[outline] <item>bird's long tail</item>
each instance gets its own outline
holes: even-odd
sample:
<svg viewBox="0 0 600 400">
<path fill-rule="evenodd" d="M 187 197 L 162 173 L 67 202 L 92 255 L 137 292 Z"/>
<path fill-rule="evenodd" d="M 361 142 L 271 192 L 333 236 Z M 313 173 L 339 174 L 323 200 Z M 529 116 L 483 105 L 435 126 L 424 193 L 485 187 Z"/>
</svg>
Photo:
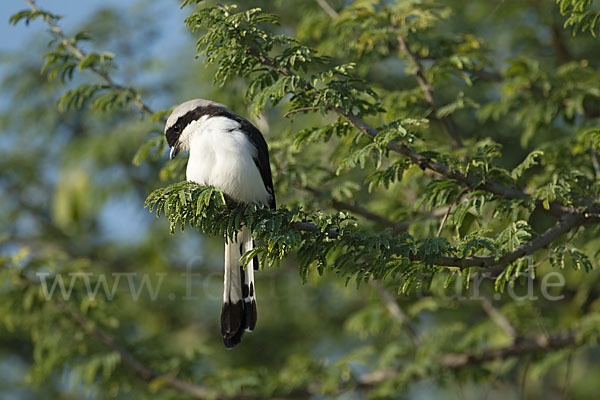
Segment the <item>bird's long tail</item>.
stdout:
<svg viewBox="0 0 600 400">
<path fill-rule="evenodd" d="M 225 247 L 224 290 L 221 320 L 221 329 L 224 343 L 227 348 L 231 348 L 239 344 L 244 331 L 250 332 L 254 329 L 257 319 L 255 285 L 254 280 L 254 270 L 258 268 L 258 261 L 255 257 L 244 269 L 244 260 L 240 260 L 243 254 L 255 247 L 250 230 L 244 226 L 235 239 L 231 241 L 227 240 Z"/>
</svg>

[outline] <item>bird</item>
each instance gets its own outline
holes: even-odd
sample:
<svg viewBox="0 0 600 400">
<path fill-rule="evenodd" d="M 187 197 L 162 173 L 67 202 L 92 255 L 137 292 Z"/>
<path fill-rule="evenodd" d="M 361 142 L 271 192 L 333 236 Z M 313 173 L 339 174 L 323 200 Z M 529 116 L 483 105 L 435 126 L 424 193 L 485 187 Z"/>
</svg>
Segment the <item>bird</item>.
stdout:
<svg viewBox="0 0 600 400">
<path fill-rule="evenodd" d="M 170 149 L 169 156 L 171 161 L 182 151 L 189 151 L 189 157 L 186 169 L 186 180 L 206 186 L 214 186 L 223 192 L 228 198 L 241 205 L 254 203 L 276 209 L 276 203 L 269 158 L 268 146 L 261 132 L 249 121 L 221 104 L 209 100 L 195 99 L 184 102 L 173 109 L 165 125 L 164 133 Z M 221 316 L 221 329 L 224 345 L 228 348 L 232 348 L 239 344 L 245 331 L 250 332 L 254 330 L 257 320 L 256 297 L 256 289 L 254 281 L 254 271 L 259 269 L 258 261 L 256 257 L 244 269 L 242 256 L 256 246 L 249 228 L 242 226 L 241 230 L 235 234 L 233 239 L 225 238 L 224 281 L 223 302 Z"/>
</svg>

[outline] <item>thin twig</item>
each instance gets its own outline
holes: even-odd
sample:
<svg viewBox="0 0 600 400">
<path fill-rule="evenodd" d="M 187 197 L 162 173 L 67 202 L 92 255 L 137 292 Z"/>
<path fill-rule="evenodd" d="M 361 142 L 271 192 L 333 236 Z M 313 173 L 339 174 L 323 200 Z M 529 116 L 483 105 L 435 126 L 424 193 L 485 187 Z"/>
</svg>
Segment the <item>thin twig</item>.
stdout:
<svg viewBox="0 0 600 400">
<path fill-rule="evenodd" d="M 349 211 L 364 218 L 377 223 L 383 226 L 390 227 L 396 233 L 404 231 L 410 227 L 411 222 L 403 221 L 392 221 L 363 207 L 356 203 L 350 203 L 333 199 L 332 198 L 331 203 L 334 209 Z"/>
<path fill-rule="evenodd" d="M 448 209 L 444 207 L 438 208 L 424 215 L 416 216 L 412 221 L 393 221 L 381 215 L 375 213 L 356 203 L 351 203 L 334 199 L 331 199 L 331 206 L 338 211 L 349 211 L 366 219 L 374 222 L 382 226 L 391 228 L 391 233 L 395 234 L 406 231 L 413 223 L 430 218 L 437 218 L 446 215 Z M 324 193 L 310 186 L 298 186 L 300 189 L 305 190 L 313 194 L 317 197 L 323 197 Z"/>
<path fill-rule="evenodd" d="M 436 237 L 439 237 L 447 219 L 453 208 L 456 204 L 456 202 L 453 202 L 448 208 L 440 224 L 439 228 L 437 232 Z"/>
<path fill-rule="evenodd" d="M 459 134 L 459 131 L 451 115 L 440 117 L 438 116 L 439 106 L 434 95 L 433 87 L 425 76 L 423 67 L 417 57 L 409 48 L 404 37 L 399 35 L 397 39 L 401 50 L 410 61 L 413 66 L 413 71 L 426 101 L 432 109 L 434 118 L 438 120 L 444 128 L 444 130 L 449 137 L 454 148 L 459 148 L 463 147 L 463 144 Z"/>
<path fill-rule="evenodd" d="M 568 47 L 564 42 L 563 35 L 562 36 L 563 30 L 557 22 L 553 22 L 549 27 L 551 35 L 551 41 L 560 62 L 561 63 L 567 63 L 573 59 Z"/>
<path fill-rule="evenodd" d="M 527 399 L 527 390 L 528 386 L 527 385 L 529 380 L 527 378 L 530 371 L 531 365 L 531 357 L 527 357 L 524 361 L 523 366 L 519 375 L 518 380 L 518 387 L 519 399 Z"/>
<path fill-rule="evenodd" d="M 444 355 L 441 360 L 442 366 L 449 369 L 455 369 L 464 367 L 468 365 L 474 365 L 497 360 L 502 360 L 512 357 L 549 351 L 564 348 L 575 347 L 582 344 L 577 339 L 578 336 L 576 332 L 562 332 L 549 335 L 544 334 L 536 336 L 518 338 L 514 343 L 508 346 L 481 352 L 472 352 L 449 354 Z"/>
<path fill-rule="evenodd" d="M 363 217 L 368 220 L 375 222 L 379 225 L 392 228 L 393 232 L 397 233 L 406 230 L 410 226 L 411 222 L 401 221 L 393 221 L 385 217 L 375 213 L 356 203 L 351 203 L 334 199 L 331 199 L 331 206 L 338 211 L 349 211 L 355 214 Z M 302 186 L 301 189 L 311 193 L 317 197 L 322 197 L 324 193 L 310 186 Z"/>
<path fill-rule="evenodd" d="M 224 14 L 227 18 L 230 14 L 229 11 L 227 11 L 226 7 L 224 5 L 220 0 L 216 0 L 216 4 L 222 9 L 224 10 Z"/>
<path fill-rule="evenodd" d="M 452 203 L 448 208 L 441 223 L 436 235 L 436 237 L 439 237 L 446 222 L 452 210 L 457 204 L 460 200 L 461 202 L 463 196 L 467 190 L 467 188 L 463 188 L 456 197 L 454 201 Z"/>
<path fill-rule="evenodd" d="M 592 157 L 592 162 L 596 178 L 596 179 L 600 180 L 600 163 L 598 160 L 597 152 L 595 148 L 594 142 L 592 141 L 591 151 Z"/>
<path fill-rule="evenodd" d="M 574 360 L 574 352 L 570 351 L 568 356 L 565 375 L 565 382 L 562 399 L 567 400 L 570 398 L 569 393 L 569 389 L 571 378 L 572 369 Z"/>
<path fill-rule="evenodd" d="M 312 111 L 319 110 L 319 107 L 301 107 L 303 108 L 298 108 L 287 112 L 284 114 L 284 118 L 287 118 L 291 115 L 299 112 Z"/>
<path fill-rule="evenodd" d="M 486 295 L 482 295 L 482 300 L 481 304 L 483 309 L 494 322 L 512 339 L 516 339 L 518 335 L 516 330 L 508 319 L 495 307 L 491 301 Z"/>
<path fill-rule="evenodd" d="M 492 349 L 459 353 L 448 353 L 439 357 L 439 364 L 441 369 L 446 370 L 457 370 L 466 367 L 479 365 L 498 360 L 505 360 L 514 357 L 520 357 L 525 355 L 541 353 L 566 348 L 575 348 L 586 344 L 582 341 L 579 341 L 577 332 L 570 331 L 546 335 L 546 334 L 518 338 L 513 344 L 503 347 Z M 400 369 L 391 368 L 389 369 L 375 371 L 362 375 L 358 381 L 359 385 L 368 387 L 377 386 L 387 380 L 392 379 L 402 372 Z M 422 377 L 419 373 L 414 373 L 414 379 L 418 379 Z"/>
<path fill-rule="evenodd" d="M 338 12 L 329 5 L 326 0 L 316 0 L 318 4 L 332 19 L 336 19 L 339 15 Z"/>
<path fill-rule="evenodd" d="M 376 289 L 380 298 L 388 310 L 390 314 L 401 326 L 405 327 L 413 342 L 417 347 L 421 342 L 419 336 L 415 327 L 410 318 L 401 308 L 398 304 L 397 300 L 393 295 L 388 292 L 380 281 L 370 280 L 369 283 L 372 287 Z"/>
<path fill-rule="evenodd" d="M 483 80 L 491 82 L 501 82 L 503 78 L 502 73 L 494 70 L 478 69 L 471 69 L 465 68 L 464 71 L 470 73 L 475 76 Z"/>
</svg>

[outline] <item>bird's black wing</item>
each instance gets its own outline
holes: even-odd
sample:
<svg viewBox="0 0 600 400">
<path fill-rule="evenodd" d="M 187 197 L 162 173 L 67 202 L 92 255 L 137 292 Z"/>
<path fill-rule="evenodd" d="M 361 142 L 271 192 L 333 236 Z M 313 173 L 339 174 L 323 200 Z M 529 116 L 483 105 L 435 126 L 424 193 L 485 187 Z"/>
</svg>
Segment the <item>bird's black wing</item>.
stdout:
<svg viewBox="0 0 600 400">
<path fill-rule="evenodd" d="M 224 116 L 234 120 L 241 124 L 241 131 L 246 135 L 257 150 L 257 154 L 254 161 L 261 175 L 264 186 L 271 197 L 269 204 L 270 208 L 275 209 L 276 203 L 274 190 L 269 160 L 268 147 L 266 142 L 262 134 L 253 124 L 243 117 L 222 106 L 208 106 L 202 108 L 202 115 L 219 116 Z"/>
<path fill-rule="evenodd" d="M 276 207 L 276 202 L 270 166 L 268 150 L 267 144 L 262 134 L 254 125 L 244 118 L 236 115 L 236 121 L 240 123 L 242 130 L 248 137 L 250 141 L 257 149 L 257 155 L 254 159 L 254 161 L 259 170 L 264 184 L 267 191 L 271 196 L 269 204 L 270 208 L 275 209 Z"/>
</svg>

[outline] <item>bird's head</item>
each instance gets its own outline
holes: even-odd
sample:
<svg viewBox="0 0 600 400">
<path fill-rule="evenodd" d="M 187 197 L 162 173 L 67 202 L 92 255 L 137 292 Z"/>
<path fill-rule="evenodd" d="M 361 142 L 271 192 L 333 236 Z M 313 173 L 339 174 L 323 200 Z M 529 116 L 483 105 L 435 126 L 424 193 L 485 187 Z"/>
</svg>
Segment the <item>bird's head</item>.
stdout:
<svg viewBox="0 0 600 400">
<path fill-rule="evenodd" d="M 203 120 L 212 116 L 234 114 L 221 104 L 207 100 L 199 99 L 194 99 L 183 103 L 175 108 L 169 117 L 166 123 L 164 133 L 168 144 L 170 148 L 170 160 L 174 159 L 181 150 L 185 151 L 189 150 L 191 139 L 195 130 L 199 128 Z"/>
</svg>

